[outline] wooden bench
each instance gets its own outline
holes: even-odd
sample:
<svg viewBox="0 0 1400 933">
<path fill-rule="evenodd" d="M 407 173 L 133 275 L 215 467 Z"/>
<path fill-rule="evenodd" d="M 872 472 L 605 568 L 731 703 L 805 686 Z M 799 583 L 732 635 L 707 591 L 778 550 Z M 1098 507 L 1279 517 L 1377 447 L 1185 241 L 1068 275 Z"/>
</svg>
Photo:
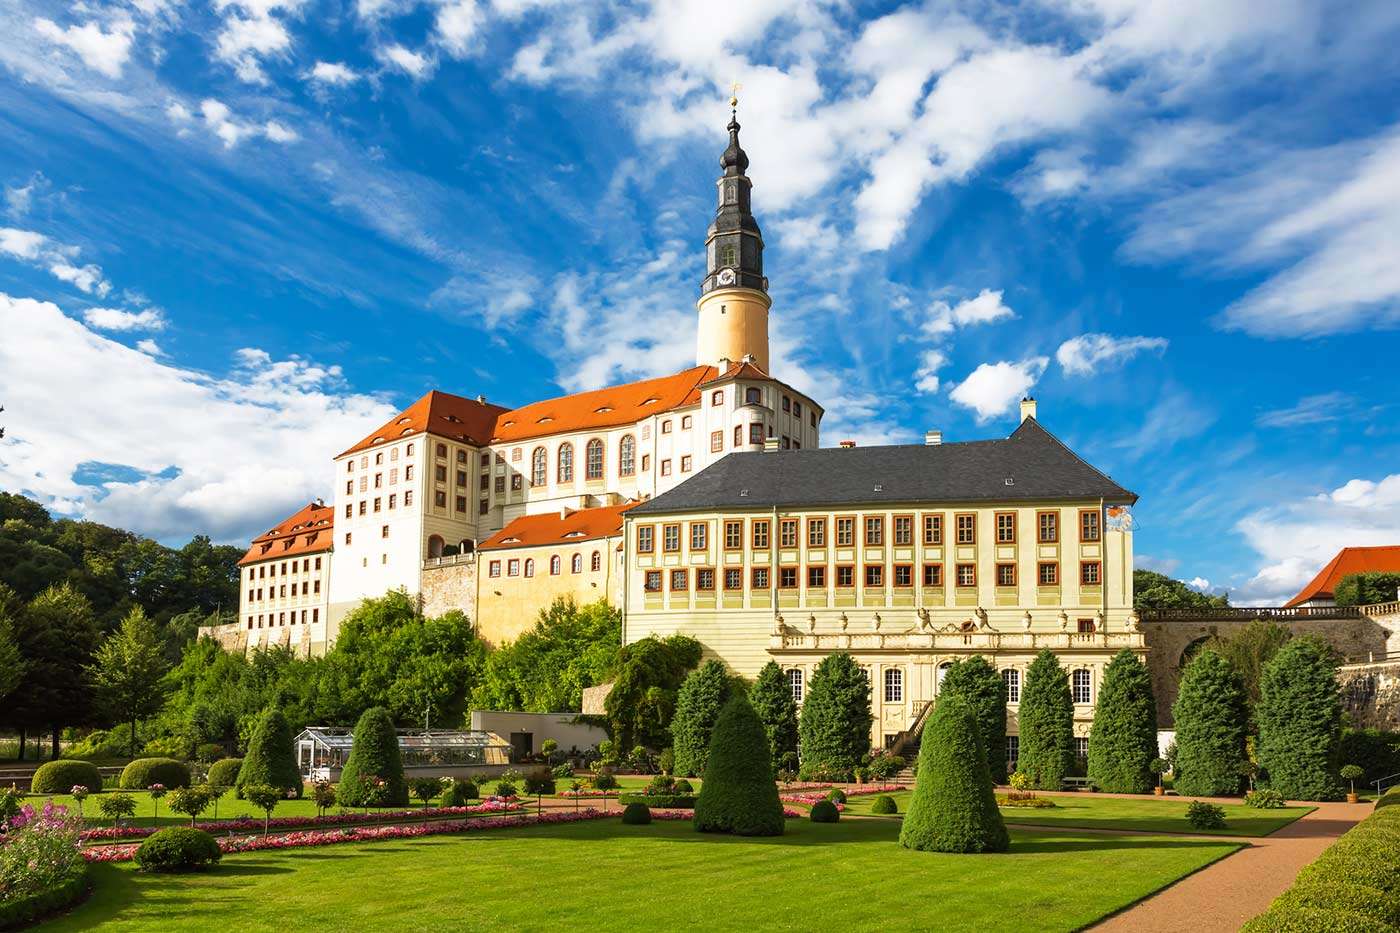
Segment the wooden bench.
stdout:
<svg viewBox="0 0 1400 933">
<path fill-rule="evenodd" d="M 1065 789 L 1074 790 L 1093 790 L 1094 786 L 1088 777 L 1065 776 L 1062 780 L 1062 785 Z"/>
</svg>

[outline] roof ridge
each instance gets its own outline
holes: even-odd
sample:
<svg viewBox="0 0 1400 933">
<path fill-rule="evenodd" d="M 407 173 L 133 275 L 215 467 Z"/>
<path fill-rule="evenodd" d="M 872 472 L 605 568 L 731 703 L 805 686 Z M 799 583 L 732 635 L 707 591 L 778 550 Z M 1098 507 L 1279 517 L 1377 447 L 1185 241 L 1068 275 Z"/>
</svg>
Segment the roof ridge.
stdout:
<svg viewBox="0 0 1400 933">
<path fill-rule="evenodd" d="M 1039 422 L 1034 416 L 1030 415 L 1025 418 L 1008 439 L 1015 438 L 1029 421 L 1037 429 L 1077 461 L 1087 467 L 1103 479 L 1130 492 L 1110 476 L 1083 458 Z"/>
</svg>

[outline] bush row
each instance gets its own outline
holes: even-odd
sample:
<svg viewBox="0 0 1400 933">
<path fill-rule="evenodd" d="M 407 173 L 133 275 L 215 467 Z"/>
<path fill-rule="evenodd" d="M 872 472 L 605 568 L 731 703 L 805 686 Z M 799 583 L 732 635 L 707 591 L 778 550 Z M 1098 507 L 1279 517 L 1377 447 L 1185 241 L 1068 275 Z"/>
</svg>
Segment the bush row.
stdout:
<svg viewBox="0 0 1400 933">
<path fill-rule="evenodd" d="M 632 793 L 630 794 L 620 794 L 617 799 L 621 805 L 626 806 L 636 803 L 651 807 L 665 809 L 693 809 L 696 801 L 696 796 L 692 794 L 644 794 Z"/>
<path fill-rule="evenodd" d="M 72 875 L 64 881 L 48 889 L 38 893 L 0 903 L 0 931 L 26 925 L 67 908 L 79 901 L 85 896 L 89 888 L 88 864 L 81 861 Z"/>
<path fill-rule="evenodd" d="M 1351 829 L 1297 876 L 1294 885 L 1277 898 L 1267 911 L 1245 925 L 1243 933 L 1288 933 L 1299 930 L 1370 930 L 1400 927 L 1400 816 L 1400 787 L 1384 795 L 1372 815 Z"/>
</svg>

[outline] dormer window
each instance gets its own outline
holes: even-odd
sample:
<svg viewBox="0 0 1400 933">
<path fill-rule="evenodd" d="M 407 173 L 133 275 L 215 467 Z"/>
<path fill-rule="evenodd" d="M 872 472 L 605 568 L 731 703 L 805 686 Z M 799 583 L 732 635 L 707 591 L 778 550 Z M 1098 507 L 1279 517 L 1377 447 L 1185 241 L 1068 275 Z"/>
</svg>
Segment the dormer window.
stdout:
<svg viewBox="0 0 1400 933">
<path fill-rule="evenodd" d="M 412 419 L 408 417 L 403 417 L 398 419 L 396 423 L 401 425 L 409 423 Z"/>
</svg>

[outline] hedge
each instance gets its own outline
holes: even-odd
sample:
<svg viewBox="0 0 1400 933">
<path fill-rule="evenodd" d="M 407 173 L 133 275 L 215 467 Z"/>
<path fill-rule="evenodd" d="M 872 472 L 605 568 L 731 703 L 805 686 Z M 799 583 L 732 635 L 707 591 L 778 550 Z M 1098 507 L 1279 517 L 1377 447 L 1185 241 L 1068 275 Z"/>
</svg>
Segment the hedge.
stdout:
<svg viewBox="0 0 1400 933">
<path fill-rule="evenodd" d="M 0 930 L 24 926 L 70 907 L 85 897 L 89 890 L 89 867 L 87 862 L 80 861 L 74 872 L 68 879 L 45 891 L 0 903 Z"/>
<path fill-rule="evenodd" d="M 236 784 L 243 762 L 243 758 L 231 757 L 220 759 L 211 765 L 208 774 L 207 783 L 213 786 L 232 787 Z"/>
<path fill-rule="evenodd" d="M 1173 712 L 1177 732 L 1174 788 L 1183 796 L 1231 796 L 1239 791 L 1246 762 L 1245 737 L 1249 718 L 1243 683 L 1236 669 L 1213 649 L 1205 648 L 1196 654 L 1184 670 Z"/>
<path fill-rule="evenodd" d="M 259 715 L 236 781 L 239 792 L 248 785 L 263 784 L 285 790 L 297 798 L 301 797 L 303 785 L 301 774 L 297 764 L 292 731 L 283 713 L 275 707 L 269 706 Z"/>
<path fill-rule="evenodd" d="M 694 827 L 700 832 L 725 832 L 748 836 L 782 835 L 784 828 L 784 814 L 771 766 L 767 733 L 744 693 L 740 691 L 730 699 L 722 711 L 713 731 L 705 780 L 695 804 Z"/>
<path fill-rule="evenodd" d="M 665 809 L 694 809 L 697 798 L 694 794 L 646 794 L 632 793 L 619 795 L 617 799 L 620 804 L 625 806 L 635 803 L 650 807 Z"/>
<path fill-rule="evenodd" d="M 1158 757 L 1156 705 L 1148 669 L 1130 649 L 1124 649 L 1112 659 L 1105 669 L 1089 737 L 1087 776 L 1103 792 L 1149 794 L 1156 782 L 1150 768 L 1151 762 Z"/>
<path fill-rule="evenodd" d="M 167 789 L 190 786 L 191 780 L 189 768 L 184 763 L 168 758 L 142 758 L 130 762 L 121 773 L 118 784 L 121 789 L 144 790 L 155 784 L 159 783 Z"/>
<path fill-rule="evenodd" d="M 1394 929 L 1400 925 L 1400 845 L 1395 844 L 1400 828 L 1400 787 L 1384 794 L 1373 813 L 1342 836 L 1315 861 L 1299 873 L 1292 887 L 1279 896 L 1264 913 L 1250 921 L 1243 929 L 1249 933 L 1301 933 L 1305 931 L 1368 931 Z"/>
<path fill-rule="evenodd" d="M 97 793 L 102 792 L 103 782 L 99 769 L 90 762 L 78 760 L 54 760 L 41 765 L 32 775 L 30 791 L 34 793 L 51 794 L 68 794 L 73 786 L 81 785 L 87 787 L 90 792 Z"/>
<path fill-rule="evenodd" d="M 915 788 L 898 840 L 904 847 L 916 850 L 959 853 L 1004 852 L 1009 848 L 1009 837 L 997 805 L 978 726 L 972 706 L 961 695 L 953 694 L 939 699 L 922 737 Z"/>
<path fill-rule="evenodd" d="M 1287 799 L 1324 801 L 1341 799 L 1343 787 L 1337 776 L 1342 713 L 1339 689 L 1336 679 L 1337 666 L 1330 647 L 1315 637 L 1305 636 L 1289 640 L 1265 666 L 1260 681 L 1260 700 L 1255 712 L 1258 729 L 1257 755 L 1265 787 L 1276 791 Z"/>
</svg>

